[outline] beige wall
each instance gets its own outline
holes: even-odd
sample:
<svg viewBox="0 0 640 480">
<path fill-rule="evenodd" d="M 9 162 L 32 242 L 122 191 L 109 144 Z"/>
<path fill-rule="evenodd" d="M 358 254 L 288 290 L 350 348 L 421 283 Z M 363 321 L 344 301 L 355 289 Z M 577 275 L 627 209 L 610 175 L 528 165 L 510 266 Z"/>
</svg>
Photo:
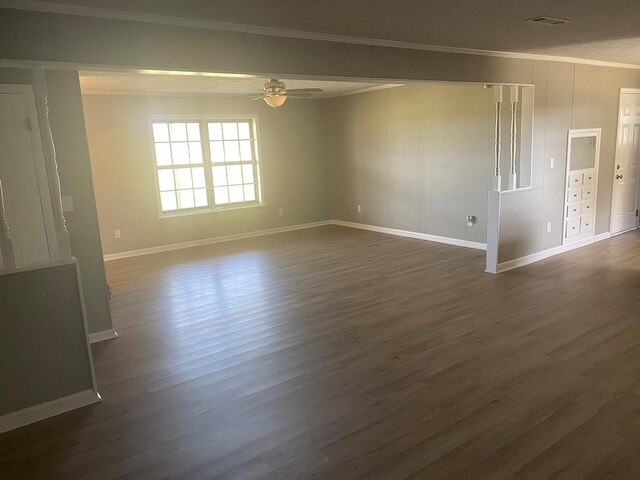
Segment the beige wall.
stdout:
<svg viewBox="0 0 640 480">
<path fill-rule="evenodd" d="M 493 91 L 478 85 L 455 85 L 417 84 L 333 99 L 329 101 L 327 120 L 330 158 L 332 218 L 477 242 L 486 243 L 486 194 L 491 185 L 493 163 L 494 114 Z M 476 216 L 479 222 L 470 228 L 466 224 L 466 215 Z M 357 212 L 358 203 L 362 208 L 362 213 Z"/>
<path fill-rule="evenodd" d="M 328 187 L 328 171 L 326 147 L 325 108 L 323 102 L 315 100 L 291 100 L 280 110 L 271 109 L 262 102 L 251 102 L 248 98 L 224 99 L 210 97 L 130 96 L 85 95 L 84 105 L 103 249 L 108 254 L 251 231 L 325 220 L 329 218 Z M 172 115 L 229 115 L 258 114 L 260 157 L 263 179 L 264 206 L 171 217 L 159 218 L 149 127 L 149 114 Z M 114 239 L 113 229 L 121 229 L 122 238 Z M 278 208 L 284 208 L 284 216 L 278 216 Z"/>
<path fill-rule="evenodd" d="M 76 71 L 49 70 L 46 74 L 46 79 L 49 96 L 50 122 L 56 149 L 62 195 L 69 195 L 73 198 L 74 210 L 65 213 L 70 239 L 72 255 L 79 259 L 89 332 L 93 333 L 111 329 L 112 325 L 99 230 L 93 186 L 91 180 L 91 167 L 84 123 L 84 116 L 78 76 Z"/>
<path fill-rule="evenodd" d="M 48 61 L 60 65 L 86 64 L 141 68 L 190 70 L 288 75 L 390 79 L 439 80 L 471 82 L 532 84 L 536 85 L 533 154 L 533 188 L 542 192 L 533 196 L 529 191 L 510 194 L 504 200 L 520 206 L 501 218 L 501 226 L 508 230 L 524 223 L 528 227 L 499 252 L 502 261 L 561 244 L 564 166 L 568 128 L 602 127 L 603 131 L 596 229 L 601 233 L 608 223 L 618 91 L 620 87 L 640 87 L 640 71 L 542 61 L 461 54 L 289 38 L 108 19 L 4 9 L 0 9 L 0 58 L 10 60 Z M 549 157 L 556 157 L 556 169 L 549 169 Z M 549 235 L 544 229 L 549 220 L 555 227 Z M 274 50 L 287 55 L 273 55 Z"/>
<path fill-rule="evenodd" d="M 49 96 L 50 122 L 56 148 L 62 194 L 72 196 L 75 209 L 65 214 L 69 232 L 72 254 L 79 259 L 89 328 L 90 333 L 111 329 L 112 325 L 106 289 L 106 283 L 91 176 L 91 169 L 85 131 L 80 89 L 77 73 L 72 70 L 47 70 L 46 79 Z M 23 68 L 0 68 L 0 83 L 32 84 L 31 70 Z"/>
<path fill-rule="evenodd" d="M 0 302 L 1 308 L 0 337 L 0 383 L 2 390 L 0 397 L 0 416 L 87 390 L 93 389 L 93 381 L 87 344 L 75 263 L 69 262 L 32 270 L 24 269 L 0 274 Z"/>
<path fill-rule="evenodd" d="M 562 245 L 563 210 L 565 189 L 565 176 L 568 130 L 582 128 L 602 128 L 602 133 L 597 197 L 596 234 L 609 232 L 619 97 L 620 87 L 640 87 L 640 71 L 561 63 L 535 61 L 532 81 L 535 85 L 534 154 L 533 184 L 535 192 L 525 192 L 503 195 L 500 227 L 501 237 L 498 257 L 499 263 Z M 549 159 L 555 157 L 555 168 L 551 169 Z M 549 234 L 545 228 L 549 221 L 552 225 L 552 230 Z"/>
</svg>

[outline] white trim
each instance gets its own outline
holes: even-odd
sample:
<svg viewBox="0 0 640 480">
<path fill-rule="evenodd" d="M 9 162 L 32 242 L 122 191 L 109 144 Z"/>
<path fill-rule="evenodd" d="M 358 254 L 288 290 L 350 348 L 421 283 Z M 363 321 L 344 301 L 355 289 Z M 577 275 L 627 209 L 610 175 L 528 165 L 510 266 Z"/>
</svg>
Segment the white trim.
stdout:
<svg viewBox="0 0 640 480">
<path fill-rule="evenodd" d="M 500 231 L 501 206 L 503 192 L 488 191 L 487 218 L 487 240 L 486 271 L 490 273 L 497 273 L 498 263 L 498 254 Z"/>
<path fill-rule="evenodd" d="M 512 260 L 504 262 L 498 264 L 497 273 L 502 273 L 514 269 L 563 253 L 607 239 L 611 238 L 611 234 L 608 232 L 596 235 L 577 242 L 555 247 Z M 487 272 L 490 273 L 495 273 L 497 272 Z"/>
<path fill-rule="evenodd" d="M 188 215 L 214 213 L 231 210 L 264 207 L 266 203 L 263 187 L 263 171 L 261 155 L 261 146 L 259 130 L 259 114 L 251 113 L 243 115 L 223 114 L 219 115 L 211 114 L 206 115 L 176 114 L 166 114 L 152 113 L 147 115 L 152 166 L 155 183 L 158 218 L 163 219 L 179 217 Z M 171 120 L 179 120 L 184 122 L 197 123 L 201 126 L 205 123 L 228 120 L 234 120 L 234 123 L 239 123 L 245 120 L 249 120 L 254 134 L 252 149 L 254 159 L 250 162 L 254 168 L 254 187 L 257 198 L 252 202 L 241 202 L 224 205 L 216 205 L 213 193 L 213 181 L 210 168 L 217 165 L 211 160 L 210 147 L 211 141 L 208 134 L 200 140 L 202 150 L 203 164 L 188 164 L 197 167 L 202 166 L 205 170 L 205 178 L 211 181 L 211 186 L 207 185 L 209 206 L 163 212 L 161 202 L 161 194 L 158 181 L 158 170 L 165 169 L 173 171 L 181 165 L 171 165 L 161 166 L 157 164 L 155 142 L 153 130 L 153 121 L 167 122 Z M 239 165 L 250 163 L 247 161 L 238 161 L 233 163 Z"/>
<path fill-rule="evenodd" d="M 327 225 L 332 222 L 328 220 L 267 229 L 242 233 L 221 236 L 192 241 L 164 245 L 104 255 L 104 261 L 108 261 L 156 253 L 219 243 L 275 234 Z"/>
<path fill-rule="evenodd" d="M 632 227 L 630 228 L 619 232 L 613 233 L 611 235 L 612 237 L 620 235 L 631 232 L 636 230 L 640 227 Z"/>
<path fill-rule="evenodd" d="M 25 265 L 22 265 L 15 268 L 0 268 L 0 276 L 5 275 L 9 275 L 17 273 L 36 270 L 53 267 L 61 266 L 65 265 L 69 265 L 73 263 L 73 259 L 56 259 L 54 260 L 49 260 L 42 262 L 36 262 Z"/>
<path fill-rule="evenodd" d="M 92 333 L 89 334 L 89 340 L 90 344 L 92 344 L 108 340 L 118 338 L 118 333 L 112 328 L 110 329 L 104 330 Z"/>
<path fill-rule="evenodd" d="M 613 232 L 615 213 L 614 208 L 616 205 L 616 191 L 618 184 L 616 181 L 617 170 L 620 141 L 621 111 L 622 111 L 622 94 L 640 94 L 640 89 L 634 88 L 620 88 L 618 114 L 616 132 L 616 143 L 614 155 L 611 198 L 610 209 L 610 230 L 613 236 L 632 230 L 639 227 L 639 219 L 636 214 L 636 225 L 629 229 L 618 232 Z M 636 203 L 636 209 L 640 208 L 639 202 L 640 196 L 640 173 L 639 171 L 637 181 L 637 187 L 635 203 Z"/>
<path fill-rule="evenodd" d="M 371 46 L 387 47 L 450 53 L 532 60 L 563 62 L 608 67 L 631 69 L 640 69 L 640 65 L 548 55 L 498 51 L 424 44 L 389 40 L 293 30 L 204 20 L 192 18 L 174 17 L 136 12 L 127 12 L 119 10 L 111 10 L 75 5 L 51 4 L 46 2 L 29 0 L 0 0 L 0 8 L 5 8 L 100 18 L 204 29 L 301 39 Z"/>
<path fill-rule="evenodd" d="M 32 423 L 33 423 L 79 408 L 102 401 L 101 398 L 93 389 L 88 389 L 74 394 L 30 407 L 4 415 L 0 417 L 0 434 Z"/>
<path fill-rule="evenodd" d="M 588 129 L 572 129 L 568 130 L 567 139 L 567 153 L 565 165 L 565 183 L 563 209 L 563 223 L 562 240 L 564 245 L 575 243 L 580 243 L 583 239 L 593 237 L 593 235 L 578 234 L 580 236 L 567 238 L 566 232 L 568 219 L 567 214 L 567 210 L 569 203 L 568 193 L 571 170 L 572 138 L 585 138 L 596 137 L 594 167 L 583 169 L 582 170 L 594 170 L 594 179 L 593 186 L 594 192 L 593 200 L 594 208 L 592 213 L 594 224 L 597 217 L 597 204 L 601 142 L 601 128 L 590 128 Z M 579 173 L 581 169 L 573 172 Z M 576 218 L 582 218 L 582 214 L 581 216 Z"/>
<path fill-rule="evenodd" d="M 72 257 L 72 261 L 75 265 L 76 275 L 76 279 L 78 286 L 78 291 L 82 315 L 83 326 L 87 356 L 88 356 L 89 367 L 92 383 L 93 393 L 99 400 L 100 396 L 97 389 L 97 384 L 93 361 L 93 355 L 90 343 L 86 308 L 84 299 L 84 295 L 81 274 L 79 261 L 76 257 Z"/>
<path fill-rule="evenodd" d="M 58 258 L 58 245 L 51 202 L 51 197 L 47 175 L 47 170 L 40 131 L 40 123 L 36 106 L 34 92 L 32 85 L 14 84 L 0 84 L 0 93 L 22 95 L 29 125 L 29 136 L 34 169 L 40 198 L 40 205 L 46 238 L 49 259 L 54 260 Z M 4 179 L 5 190 L 9 183 L 9 179 Z"/>
<path fill-rule="evenodd" d="M 446 244 L 456 246 L 482 250 L 486 250 L 487 246 L 483 243 L 433 235 L 423 233 L 390 228 L 338 220 L 331 220 L 330 223 L 334 225 L 371 231 L 381 233 L 405 237 Z"/>
</svg>

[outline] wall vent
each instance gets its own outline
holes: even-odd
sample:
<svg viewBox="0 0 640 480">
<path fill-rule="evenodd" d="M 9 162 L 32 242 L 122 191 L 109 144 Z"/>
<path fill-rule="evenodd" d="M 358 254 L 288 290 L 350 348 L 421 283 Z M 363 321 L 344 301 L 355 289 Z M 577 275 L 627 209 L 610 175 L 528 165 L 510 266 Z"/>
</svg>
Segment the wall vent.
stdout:
<svg viewBox="0 0 640 480">
<path fill-rule="evenodd" d="M 539 16 L 526 20 L 528 22 L 549 25 L 553 26 L 562 25 L 567 23 L 571 20 L 561 18 L 545 16 Z"/>
</svg>

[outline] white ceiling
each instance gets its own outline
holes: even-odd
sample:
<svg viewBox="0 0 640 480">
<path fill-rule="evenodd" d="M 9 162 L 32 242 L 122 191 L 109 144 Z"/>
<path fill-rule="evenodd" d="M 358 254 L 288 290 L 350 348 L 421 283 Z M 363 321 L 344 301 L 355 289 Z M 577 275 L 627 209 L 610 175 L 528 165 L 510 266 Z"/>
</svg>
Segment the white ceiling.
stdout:
<svg viewBox="0 0 640 480">
<path fill-rule="evenodd" d="M 233 76 L 222 74 L 174 74 L 127 72 L 108 72 L 80 71 L 80 81 L 83 93 L 96 94 L 171 94 L 175 95 L 190 94 L 221 96 L 228 97 L 250 95 L 254 94 L 258 96 L 267 78 L 241 75 Z M 355 93 L 366 90 L 386 87 L 377 83 L 281 79 L 285 82 L 288 89 L 303 88 L 322 88 L 324 93 L 312 96 L 314 98 L 322 98 Z"/>
<path fill-rule="evenodd" d="M 106 10 L 230 24 L 254 26 L 429 45 L 560 56 L 640 65 L 640 1 L 636 0 L 399 0 L 231 0 L 109 0 L 50 0 L 46 2 L 32 2 L 35 8 L 41 8 L 44 3 L 97 9 L 92 13 Z M 552 26 L 524 23 L 527 18 L 544 15 L 570 19 L 571 23 L 561 26 Z"/>
</svg>

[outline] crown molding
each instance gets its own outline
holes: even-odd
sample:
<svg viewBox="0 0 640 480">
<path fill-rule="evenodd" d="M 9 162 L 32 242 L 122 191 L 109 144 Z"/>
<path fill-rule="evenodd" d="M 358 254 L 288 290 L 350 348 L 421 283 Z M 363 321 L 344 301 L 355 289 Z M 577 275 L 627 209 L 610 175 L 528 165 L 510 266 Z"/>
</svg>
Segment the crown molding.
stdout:
<svg viewBox="0 0 640 480">
<path fill-rule="evenodd" d="M 34 0 L 0 0 L 0 8 L 4 8 L 91 17 L 128 21 L 149 23 L 252 34 L 360 45 L 409 49 L 437 52 L 531 60 L 547 61 L 639 70 L 640 64 L 631 64 L 549 55 L 497 51 L 416 43 L 321 33 L 240 24 L 152 14 L 105 9 L 73 5 L 51 4 L 46 2 Z"/>
</svg>

